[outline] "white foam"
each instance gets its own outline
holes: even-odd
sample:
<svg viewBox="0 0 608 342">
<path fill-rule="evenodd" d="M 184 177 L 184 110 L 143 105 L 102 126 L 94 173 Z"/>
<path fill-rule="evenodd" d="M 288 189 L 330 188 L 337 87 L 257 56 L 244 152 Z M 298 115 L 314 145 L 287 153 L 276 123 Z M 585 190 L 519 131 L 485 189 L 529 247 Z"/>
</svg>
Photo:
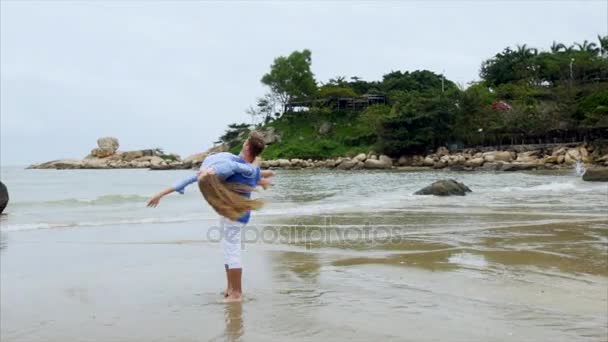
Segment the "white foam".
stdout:
<svg viewBox="0 0 608 342">
<path fill-rule="evenodd" d="M 465 266 L 470 266 L 480 268 L 486 267 L 488 263 L 487 262 L 484 256 L 470 253 L 462 252 L 463 253 L 452 254 L 448 259 L 449 263 L 457 264 Z"/>
</svg>

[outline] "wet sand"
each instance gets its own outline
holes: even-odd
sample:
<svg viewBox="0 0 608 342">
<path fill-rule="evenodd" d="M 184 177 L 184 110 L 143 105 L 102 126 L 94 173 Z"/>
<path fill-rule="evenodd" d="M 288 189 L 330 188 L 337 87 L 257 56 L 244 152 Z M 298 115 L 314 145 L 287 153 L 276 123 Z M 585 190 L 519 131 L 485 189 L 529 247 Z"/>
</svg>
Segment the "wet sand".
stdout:
<svg viewBox="0 0 608 342">
<path fill-rule="evenodd" d="M 224 275 L 219 245 L 208 240 L 204 230 L 213 222 L 194 222 L 132 226 L 124 225 L 67 229 L 49 229 L 2 233 L 1 255 L 1 341 L 232 341 L 402 340 L 421 341 L 605 341 L 608 337 L 608 221 L 594 217 L 586 221 L 573 217 L 573 222 L 495 225 L 482 229 L 459 229 L 452 232 L 405 231 L 400 239 L 373 244 L 298 240 L 291 243 L 253 243 L 246 246 L 244 275 L 245 301 L 240 304 L 220 304 Z M 381 223 L 407 225 L 403 218 L 384 213 Z M 332 217 L 333 225 L 347 226 L 361 218 Z M 320 229 L 316 218 L 310 217 L 296 229 Z M 414 220 L 421 224 L 423 214 Z"/>
</svg>

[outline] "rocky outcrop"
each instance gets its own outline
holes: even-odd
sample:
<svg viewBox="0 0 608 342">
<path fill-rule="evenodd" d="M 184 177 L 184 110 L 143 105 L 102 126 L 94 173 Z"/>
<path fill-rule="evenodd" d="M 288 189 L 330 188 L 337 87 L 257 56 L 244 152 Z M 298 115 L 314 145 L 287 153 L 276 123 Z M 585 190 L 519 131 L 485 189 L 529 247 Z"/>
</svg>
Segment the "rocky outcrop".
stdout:
<svg viewBox="0 0 608 342">
<path fill-rule="evenodd" d="M 447 196 L 456 195 L 460 196 L 464 196 L 468 192 L 472 190 L 462 183 L 451 179 L 446 180 L 441 180 L 437 181 L 426 187 L 420 190 L 415 193 L 417 195 L 424 195 Z"/>
<path fill-rule="evenodd" d="M 30 166 L 29 168 L 36 169 L 104 169 L 127 168 L 180 169 L 184 169 L 194 167 L 196 162 L 200 163 L 206 154 L 200 156 L 198 155 L 192 159 L 187 161 L 182 161 L 180 156 L 176 154 L 165 154 L 159 149 L 148 149 L 129 151 L 118 151 L 119 141 L 115 138 L 107 137 L 98 139 L 97 143 L 98 147 L 94 148 L 88 156 L 81 160 L 71 159 L 56 160 Z M 227 146 L 220 145 L 213 148 L 216 150 L 222 151 L 227 149 Z"/>
<path fill-rule="evenodd" d="M 583 175 L 582 179 L 585 181 L 596 182 L 608 182 L 608 168 L 590 168 L 586 170 L 586 171 Z"/>
<path fill-rule="evenodd" d="M 0 184 L 0 214 L 2 214 L 2 213 L 6 207 L 9 201 L 9 195 L 7 187 L 1 181 Z"/>
</svg>

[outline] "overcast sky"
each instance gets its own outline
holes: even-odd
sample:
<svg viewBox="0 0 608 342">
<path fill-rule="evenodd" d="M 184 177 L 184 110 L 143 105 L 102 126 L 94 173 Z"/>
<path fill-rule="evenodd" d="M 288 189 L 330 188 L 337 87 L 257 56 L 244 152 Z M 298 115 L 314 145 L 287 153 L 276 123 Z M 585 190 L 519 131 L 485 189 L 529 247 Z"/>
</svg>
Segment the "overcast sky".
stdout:
<svg viewBox="0 0 608 342">
<path fill-rule="evenodd" d="M 568 44 L 586 39 L 595 42 L 598 34 L 608 34 L 608 1 L 419 1 L 258 2 L 156 1 L 1 1 L 1 5 L 0 162 L 4 165 L 20 165 L 62 158 L 82 158 L 95 146 L 97 137 L 114 136 L 120 140 L 121 150 L 156 147 L 185 156 L 209 148 L 229 123 L 250 121 L 244 110 L 266 91 L 259 81 L 275 57 L 306 48 L 312 50 L 312 68 L 319 82 L 338 75 L 359 76 L 366 80 L 376 80 L 391 70 L 427 69 L 440 73 L 444 70 L 447 77 L 462 84 L 478 79 L 479 64 L 507 46 L 523 43 L 545 49 L 555 40 Z"/>
</svg>

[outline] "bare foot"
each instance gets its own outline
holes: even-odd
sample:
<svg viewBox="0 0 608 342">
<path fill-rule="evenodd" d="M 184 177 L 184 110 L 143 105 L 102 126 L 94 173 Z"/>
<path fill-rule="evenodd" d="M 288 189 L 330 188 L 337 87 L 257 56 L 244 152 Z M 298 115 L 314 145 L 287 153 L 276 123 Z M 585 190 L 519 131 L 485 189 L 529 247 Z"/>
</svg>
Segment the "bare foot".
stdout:
<svg viewBox="0 0 608 342">
<path fill-rule="evenodd" d="M 223 301 L 225 303 L 233 303 L 240 302 L 242 301 L 242 297 L 241 293 L 233 292 L 226 296 L 225 297 Z"/>
</svg>

